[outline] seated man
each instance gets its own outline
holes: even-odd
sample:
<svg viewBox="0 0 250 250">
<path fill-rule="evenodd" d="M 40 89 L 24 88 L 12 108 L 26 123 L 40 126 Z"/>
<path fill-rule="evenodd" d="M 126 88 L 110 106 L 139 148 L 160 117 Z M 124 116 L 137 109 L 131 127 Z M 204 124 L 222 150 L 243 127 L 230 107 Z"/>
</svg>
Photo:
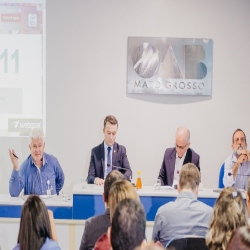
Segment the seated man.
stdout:
<svg viewBox="0 0 250 250">
<path fill-rule="evenodd" d="M 142 246 L 142 250 L 146 245 L 145 235 L 146 223 L 146 217 L 143 206 L 139 201 L 132 199 L 125 199 L 119 202 L 114 212 L 112 219 L 111 227 L 108 232 L 108 237 L 113 250 L 132 250 L 138 246 Z"/>
<path fill-rule="evenodd" d="M 196 166 L 192 163 L 188 163 L 182 167 L 180 174 L 180 178 L 178 186 L 178 191 L 179 193 L 176 200 L 174 202 L 170 202 L 160 207 L 157 212 L 153 229 L 152 240 L 161 242 L 164 247 L 168 241 L 174 237 L 188 235 L 195 235 L 205 237 L 207 231 L 209 226 L 210 221 L 213 211 L 213 209 L 205 204 L 197 200 L 200 178 L 200 174 Z"/>
<path fill-rule="evenodd" d="M 233 134 L 232 141 L 232 145 L 231 145 L 233 152 L 225 161 L 224 166 L 225 171 L 224 174 L 223 183 L 225 187 L 229 187 L 233 186 L 237 188 L 244 189 L 246 188 L 247 184 L 248 177 L 250 176 L 250 159 L 249 152 L 247 149 L 247 145 L 245 133 L 240 129 L 237 129 Z"/>
<path fill-rule="evenodd" d="M 89 218 L 85 223 L 85 227 L 81 242 L 80 249 L 81 250 L 89 249 L 90 250 L 94 248 L 96 242 L 102 234 L 106 233 L 110 224 L 110 211 L 108 205 L 108 198 L 110 189 L 113 183 L 118 180 L 124 180 L 124 178 L 123 174 L 118 171 L 114 170 L 109 173 L 106 178 L 104 183 L 104 187 L 103 200 L 105 204 L 105 208 L 106 210 L 104 214 Z"/>
<path fill-rule="evenodd" d="M 132 174 L 126 153 L 126 148 L 123 146 L 115 142 L 118 127 L 118 123 L 115 117 L 110 115 L 105 118 L 103 131 L 104 137 L 104 141 L 98 146 L 92 149 L 90 162 L 88 174 L 88 183 L 93 184 L 102 185 L 108 173 L 113 169 L 117 170 L 124 174 L 125 179 L 130 181 L 132 178 Z"/>
<path fill-rule="evenodd" d="M 199 155 L 189 148 L 190 144 L 190 133 L 188 129 L 184 127 L 179 127 L 176 132 L 176 140 L 175 147 L 173 148 L 168 148 L 166 149 L 159 175 L 158 179 L 162 180 L 161 181 L 161 185 L 167 185 L 171 186 L 177 184 L 179 181 L 179 174 L 183 165 L 187 163 L 192 163 L 197 166 L 200 172 L 199 159 Z"/>
<path fill-rule="evenodd" d="M 39 129 L 32 129 L 30 136 L 30 144 L 29 146 L 31 154 L 28 157 L 19 168 L 18 159 L 16 155 L 14 150 L 9 150 L 9 154 L 13 165 L 13 169 L 9 183 L 9 191 L 11 196 L 18 197 L 22 189 L 24 189 L 24 194 L 27 195 L 31 194 L 46 195 L 50 195 L 59 194 L 59 192 L 62 188 L 64 183 L 64 174 L 62 169 L 58 161 L 55 157 L 44 152 L 45 145 L 43 132 Z"/>
</svg>

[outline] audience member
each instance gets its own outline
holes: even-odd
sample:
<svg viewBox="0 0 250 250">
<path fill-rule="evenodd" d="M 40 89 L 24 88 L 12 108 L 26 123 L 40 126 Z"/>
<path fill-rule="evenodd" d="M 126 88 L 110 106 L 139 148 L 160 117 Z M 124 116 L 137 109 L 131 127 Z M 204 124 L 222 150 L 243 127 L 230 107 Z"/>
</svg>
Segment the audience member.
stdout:
<svg viewBox="0 0 250 250">
<path fill-rule="evenodd" d="M 110 209 L 110 219 L 112 223 L 112 217 L 115 209 L 118 203 L 123 200 L 127 198 L 128 199 L 134 199 L 138 201 L 140 201 L 139 197 L 135 189 L 131 183 L 129 181 L 125 180 L 121 180 L 113 183 L 110 190 L 108 198 L 108 205 Z M 100 237 L 96 243 L 94 248 L 95 250 L 99 250 L 110 249 L 110 247 L 111 247 L 109 242 L 107 232 Z"/>
<path fill-rule="evenodd" d="M 163 246 L 166 246 L 167 242 L 174 237 L 188 235 L 196 235 L 205 237 L 206 233 L 208 229 L 210 220 L 212 215 L 213 209 L 205 204 L 197 200 L 200 178 L 200 173 L 197 167 L 193 163 L 188 163 L 183 166 L 180 173 L 178 188 L 179 193 L 176 200 L 174 202 L 170 202 L 164 205 L 159 208 L 156 215 L 155 220 L 153 231 L 152 238 L 155 242 L 159 240 Z"/>
<path fill-rule="evenodd" d="M 135 250 L 164 250 L 164 247 L 161 245 L 155 244 L 151 244 L 149 243 L 148 245 L 142 248 L 141 246 L 135 248 Z"/>
<path fill-rule="evenodd" d="M 249 216 L 250 214 L 250 179 L 249 177 L 247 184 L 247 188 L 245 193 L 246 195 L 246 202 Z M 249 220 L 248 223 L 250 226 Z"/>
<path fill-rule="evenodd" d="M 214 207 L 214 210 L 207 235 L 206 236 L 206 242 L 209 249 L 214 250 L 225 250 L 232 235 L 237 228 L 247 225 L 248 215 L 245 203 L 240 192 L 234 187 L 230 187 L 228 188 L 224 188 L 221 192 L 219 198 L 218 198 Z"/>
<path fill-rule="evenodd" d="M 106 209 L 104 214 L 96 216 L 93 217 L 88 219 L 85 223 L 85 227 L 81 242 L 80 249 L 80 250 L 84 250 L 88 249 L 89 250 L 93 249 L 96 242 L 99 238 L 100 236 L 106 232 L 107 232 L 108 228 L 110 225 L 110 212 L 108 204 L 108 198 L 110 189 L 113 183 L 118 180 L 123 180 L 125 179 L 122 173 L 116 170 L 112 170 L 107 176 L 104 183 L 104 187 L 103 200 L 105 205 L 105 209 Z"/>
<path fill-rule="evenodd" d="M 234 249 L 241 250 L 250 250 L 250 230 L 249 226 L 244 226 L 246 227 L 242 227 L 236 230 L 234 234 L 232 236 L 230 240 L 226 249 L 229 250 L 236 250 Z"/>
<path fill-rule="evenodd" d="M 13 250 L 17 250 L 38 249 L 44 250 L 48 249 L 55 250 L 59 250 L 61 249 L 58 244 L 53 215 L 52 211 L 48 210 L 47 209 L 44 203 L 38 196 L 34 195 L 30 195 L 24 204 L 22 209 L 20 225 L 18 237 L 18 243 Z"/>
<path fill-rule="evenodd" d="M 144 209 L 142 205 L 139 201 L 131 199 L 124 199 L 117 205 L 112 218 L 111 228 L 109 231 L 109 241 L 111 245 L 113 250 L 132 250 L 136 247 L 141 246 L 143 249 L 147 244 L 145 239 L 146 219 Z"/>
</svg>

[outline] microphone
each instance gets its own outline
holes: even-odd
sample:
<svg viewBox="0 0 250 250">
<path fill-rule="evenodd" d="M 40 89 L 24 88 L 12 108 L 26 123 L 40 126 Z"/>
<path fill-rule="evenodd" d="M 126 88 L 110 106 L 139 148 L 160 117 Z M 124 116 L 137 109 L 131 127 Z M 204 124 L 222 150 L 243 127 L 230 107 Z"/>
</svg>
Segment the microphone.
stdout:
<svg viewBox="0 0 250 250">
<path fill-rule="evenodd" d="M 245 176 L 249 177 L 250 175 L 244 175 L 240 174 L 236 174 L 234 175 Z M 228 172 L 228 176 L 231 176 L 235 174 L 229 173 Z"/>
<path fill-rule="evenodd" d="M 112 164 L 107 164 L 108 167 L 116 168 L 124 170 L 129 170 L 127 168 L 123 168 L 118 166 L 110 165 Z"/>
</svg>

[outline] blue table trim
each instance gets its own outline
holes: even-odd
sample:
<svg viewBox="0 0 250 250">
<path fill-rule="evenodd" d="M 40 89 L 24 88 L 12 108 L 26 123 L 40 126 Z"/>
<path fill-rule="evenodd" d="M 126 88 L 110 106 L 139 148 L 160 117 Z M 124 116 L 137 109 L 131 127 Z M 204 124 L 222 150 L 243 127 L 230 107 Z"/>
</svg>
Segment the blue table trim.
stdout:
<svg viewBox="0 0 250 250">
<path fill-rule="evenodd" d="M 75 195 L 74 193 L 73 198 L 73 219 L 77 219 L 80 220 L 80 219 L 85 220 L 89 218 L 90 217 L 102 214 L 105 212 L 105 206 L 103 200 L 103 196 L 101 195 Z"/>
<path fill-rule="evenodd" d="M 0 205 L 0 217 L 5 218 L 20 218 L 21 216 L 21 214 L 22 206 L 1 205 Z M 47 208 L 53 211 L 54 215 L 54 219 L 72 219 L 72 207 L 62 207 L 48 206 Z"/>
</svg>

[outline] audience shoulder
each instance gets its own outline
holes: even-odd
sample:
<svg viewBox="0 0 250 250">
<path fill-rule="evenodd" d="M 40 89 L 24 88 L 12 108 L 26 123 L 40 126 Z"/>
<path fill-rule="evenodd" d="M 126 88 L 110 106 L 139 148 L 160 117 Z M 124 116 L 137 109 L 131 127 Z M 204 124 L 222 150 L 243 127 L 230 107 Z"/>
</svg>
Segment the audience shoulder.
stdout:
<svg viewBox="0 0 250 250">
<path fill-rule="evenodd" d="M 167 212 L 167 214 L 169 214 L 169 210 L 170 210 L 174 208 L 174 204 L 176 204 L 172 201 L 170 202 L 169 202 L 163 205 L 158 209 L 157 213 L 158 215 L 162 215 L 163 213 Z"/>
</svg>

